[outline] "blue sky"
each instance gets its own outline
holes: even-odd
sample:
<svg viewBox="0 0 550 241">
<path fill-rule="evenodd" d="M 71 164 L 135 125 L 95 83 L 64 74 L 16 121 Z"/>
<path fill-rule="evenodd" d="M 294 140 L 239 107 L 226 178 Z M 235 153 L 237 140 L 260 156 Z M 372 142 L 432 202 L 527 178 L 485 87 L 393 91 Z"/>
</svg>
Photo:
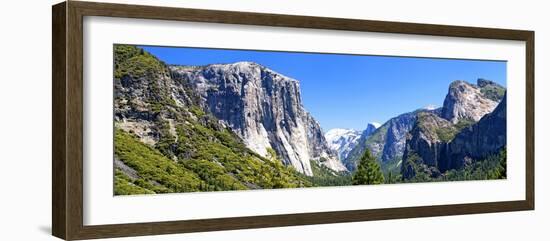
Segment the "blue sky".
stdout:
<svg viewBox="0 0 550 241">
<path fill-rule="evenodd" d="M 216 63 L 231 63 L 241 61 L 250 61 L 255 62 L 300 81 L 303 102 L 305 107 L 320 123 L 325 132 L 333 128 L 347 128 L 362 130 L 371 122 L 383 123 L 389 119 L 403 113 L 431 105 L 441 106 L 451 82 L 455 80 L 463 80 L 473 83 L 479 78 L 490 79 L 506 87 L 506 61 L 489 61 L 378 56 L 261 51 L 163 47 L 140 46 L 168 64 L 193 65 L 204 65 Z"/>
</svg>

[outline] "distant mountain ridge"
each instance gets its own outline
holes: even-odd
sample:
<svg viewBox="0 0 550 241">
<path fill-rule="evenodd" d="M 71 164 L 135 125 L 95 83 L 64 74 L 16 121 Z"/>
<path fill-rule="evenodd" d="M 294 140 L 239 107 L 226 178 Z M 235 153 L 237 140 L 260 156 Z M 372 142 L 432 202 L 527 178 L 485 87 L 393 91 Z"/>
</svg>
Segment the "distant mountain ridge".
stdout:
<svg viewBox="0 0 550 241">
<path fill-rule="evenodd" d="M 325 133 L 325 137 L 331 149 L 337 152 L 340 160 L 345 160 L 349 153 L 357 144 L 362 135 L 370 135 L 379 127 L 379 123 L 369 123 L 367 127 L 363 132 L 351 129 L 344 129 L 338 128 L 332 129 Z"/>
<path fill-rule="evenodd" d="M 474 84 L 463 81 L 455 81 L 450 84 L 442 106 L 438 108 L 434 105 L 398 115 L 382 124 L 370 123 L 365 130 L 333 129 L 324 133 L 316 119 L 306 110 L 302 102 L 299 81 L 285 76 L 257 63 L 245 62 L 199 66 L 184 66 L 168 65 L 141 48 L 128 45 L 114 45 L 114 169 L 115 195 L 207 191 L 285 188 L 352 185 L 360 158 L 368 149 L 377 161 L 387 183 L 426 181 L 469 180 L 470 175 L 476 175 L 477 180 L 502 178 L 506 173 L 506 89 L 493 81 L 480 79 Z"/>
<path fill-rule="evenodd" d="M 402 114 L 389 120 L 383 124 L 372 133 L 366 135 L 362 135 L 358 141 L 356 146 L 351 150 L 346 159 L 343 160 L 344 165 L 351 171 L 355 170 L 361 156 L 368 149 L 379 161 L 384 162 L 396 159 L 401 157 L 405 142 L 404 138 L 413 125 L 418 111 L 411 112 Z"/>
<path fill-rule="evenodd" d="M 462 125 L 474 123 L 478 121 L 484 116 L 494 110 L 500 100 L 504 97 L 505 88 L 492 81 L 484 79 L 478 79 L 477 84 L 473 84 L 463 81 L 455 81 L 451 83 L 442 107 L 438 108 L 426 108 L 407 113 L 405 113 L 391 119 L 385 123 L 374 133 L 367 138 L 363 138 L 359 139 L 357 145 L 349 152 L 348 157 L 342 161 L 350 171 L 353 171 L 360 158 L 362 153 L 368 148 L 378 159 L 381 163 L 390 162 L 396 162 L 402 160 L 406 147 L 407 138 L 417 123 L 418 116 L 429 117 L 430 120 L 442 120 L 437 123 L 449 122 L 453 125 L 457 124 Z"/>
</svg>

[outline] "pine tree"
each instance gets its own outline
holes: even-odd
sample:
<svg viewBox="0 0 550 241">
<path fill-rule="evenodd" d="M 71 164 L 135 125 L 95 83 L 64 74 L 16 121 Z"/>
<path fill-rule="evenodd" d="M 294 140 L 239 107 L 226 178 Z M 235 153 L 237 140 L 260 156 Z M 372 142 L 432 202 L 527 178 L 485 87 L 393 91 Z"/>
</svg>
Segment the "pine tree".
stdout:
<svg viewBox="0 0 550 241">
<path fill-rule="evenodd" d="M 353 175 L 352 181 L 353 185 L 361 185 L 380 184 L 384 183 L 384 177 L 380 166 L 376 160 L 371 154 L 369 150 L 367 149 L 362 156 L 359 164 L 356 171 Z"/>
</svg>

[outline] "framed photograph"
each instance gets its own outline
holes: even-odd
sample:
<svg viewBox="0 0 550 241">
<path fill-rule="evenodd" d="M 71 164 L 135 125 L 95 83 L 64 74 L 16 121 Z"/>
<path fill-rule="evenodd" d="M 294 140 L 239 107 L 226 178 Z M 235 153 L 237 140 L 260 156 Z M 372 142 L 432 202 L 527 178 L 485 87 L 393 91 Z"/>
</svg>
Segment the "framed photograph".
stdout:
<svg viewBox="0 0 550 241">
<path fill-rule="evenodd" d="M 53 235 L 68 240 L 347 222 L 448 215 L 534 210 L 534 35 L 533 31 L 251 13 L 69 1 L 53 6 L 53 169 Z"/>
</svg>

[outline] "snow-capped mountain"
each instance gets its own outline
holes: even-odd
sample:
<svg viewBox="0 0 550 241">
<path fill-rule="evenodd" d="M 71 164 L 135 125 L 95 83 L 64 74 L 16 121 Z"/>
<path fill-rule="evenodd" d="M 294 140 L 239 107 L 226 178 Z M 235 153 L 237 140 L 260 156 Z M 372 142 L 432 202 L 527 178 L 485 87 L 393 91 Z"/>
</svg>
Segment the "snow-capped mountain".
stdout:
<svg viewBox="0 0 550 241">
<path fill-rule="evenodd" d="M 439 107 L 433 104 L 430 104 L 426 106 L 422 109 L 430 111 L 438 109 Z"/>
<path fill-rule="evenodd" d="M 332 129 L 325 133 L 325 138 L 328 143 L 330 148 L 338 153 L 338 157 L 342 160 L 348 155 L 349 151 L 351 151 L 356 144 L 361 135 L 362 132 L 351 129 L 346 129 L 336 128 Z"/>
<path fill-rule="evenodd" d="M 370 122 L 368 126 L 367 125 L 367 129 L 374 127 L 374 129 L 378 129 L 381 125 L 380 123 L 376 122 Z"/>
<path fill-rule="evenodd" d="M 368 127 L 363 131 L 359 131 L 351 129 L 346 129 L 338 128 L 332 129 L 325 133 L 325 138 L 328 143 L 330 148 L 338 153 L 338 157 L 343 160 L 347 157 L 350 152 L 357 144 L 363 133 L 364 134 L 369 135 L 373 133 L 380 125 L 379 123 L 373 122 L 368 124 Z"/>
</svg>

